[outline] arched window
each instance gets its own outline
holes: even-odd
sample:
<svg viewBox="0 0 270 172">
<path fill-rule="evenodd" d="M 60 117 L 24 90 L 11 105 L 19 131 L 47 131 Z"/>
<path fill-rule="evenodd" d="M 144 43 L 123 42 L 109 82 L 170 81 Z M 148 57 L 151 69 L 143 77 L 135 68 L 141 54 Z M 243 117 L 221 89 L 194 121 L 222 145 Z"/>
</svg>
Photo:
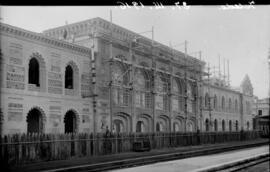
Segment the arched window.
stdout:
<svg viewBox="0 0 270 172">
<path fill-rule="evenodd" d="M 226 127 L 225 129 L 225 122 L 226 121 L 222 120 L 222 131 L 225 131 Z"/>
<path fill-rule="evenodd" d="M 205 95 L 205 107 L 209 107 L 209 96 L 207 92 Z"/>
<path fill-rule="evenodd" d="M 35 84 L 38 88 L 40 85 L 40 81 L 39 77 L 40 79 L 39 73 L 40 75 L 40 68 L 38 60 L 35 58 L 31 58 L 31 60 L 29 62 L 29 69 L 28 74 L 29 80 L 29 84 Z"/>
<path fill-rule="evenodd" d="M 214 109 L 217 109 L 217 96 L 215 94 L 214 99 Z"/>
<path fill-rule="evenodd" d="M 216 118 L 214 121 L 214 127 L 215 131 L 218 131 L 218 122 Z"/>
<path fill-rule="evenodd" d="M 151 106 L 151 102 L 150 85 L 150 78 L 147 72 L 142 70 L 137 70 L 135 75 L 136 79 L 134 82 L 135 96 L 135 105 L 138 107 L 143 107 L 150 108 Z"/>
<path fill-rule="evenodd" d="M 65 88 L 68 89 L 73 89 L 74 87 L 74 82 L 73 84 L 74 78 L 73 69 L 69 64 L 66 68 L 65 73 Z"/>
<path fill-rule="evenodd" d="M 222 110 L 225 110 L 225 99 L 223 95 L 222 98 Z"/>
<path fill-rule="evenodd" d="M 238 112 L 238 103 L 236 99 L 235 100 L 235 112 Z"/>
<path fill-rule="evenodd" d="M 238 131 L 238 121 L 236 119 L 235 126 L 236 131 Z"/>
<path fill-rule="evenodd" d="M 205 127 L 206 131 L 209 131 L 209 120 L 207 118 L 205 121 Z"/>
<path fill-rule="evenodd" d="M 113 83 L 113 98 L 114 102 L 116 105 L 125 106 L 129 106 L 130 104 L 130 94 L 128 86 L 129 86 L 129 70 L 124 65 L 119 63 L 115 63 L 113 67 L 112 73 Z"/>
<path fill-rule="evenodd" d="M 161 96 L 163 100 L 159 99 L 160 101 L 159 105 L 163 107 L 159 107 L 159 109 L 166 111 L 168 110 L 169 104 L 168 99 L 169 101 L 168 96 L 168 82 L 169 84 L 168 80 L 169 78 L 165 75 L 161 73 L 159 75 L 158 73 L 157 82 L 157 90 L 160 98 Z"/>
<path fill-rule="evenodd" d="M 183 104 L 182 97 L 182 87 L 179 80 L 177 79 L 173 79 L 172 88 L 172 94 L 173 92 L 172 101 L 172 111 L 179 112 L 181 108 L 182 111 L 183 109 L 182 102 Z"/>
<path fill-rule="evenodd" d="M 157 124 L 156 122 L 156 132 L 161 132 L 162 131 L 161 126 L 162 125 L 158 122 Z"/>
<path fill-rule="evenodd" d="M 190 112 L 194 113 L 195 111 L 195 105 L 196 89 L 195 84 L 191 82 L 187 82 L 186 84 L 187 90 L 187 97 L 188 95 L 187 104 L 187 111 Z"/>
</svg>

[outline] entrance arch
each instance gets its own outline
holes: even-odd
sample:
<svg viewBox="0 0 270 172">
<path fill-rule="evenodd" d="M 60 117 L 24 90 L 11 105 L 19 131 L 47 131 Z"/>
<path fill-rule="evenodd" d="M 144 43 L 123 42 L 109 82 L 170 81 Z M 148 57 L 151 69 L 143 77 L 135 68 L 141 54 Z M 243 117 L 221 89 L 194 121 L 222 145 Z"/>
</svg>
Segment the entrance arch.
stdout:
<svg viewBox="0 0 270 172">
<path fill-rule="evenodd" d="M 187 133 L 188 132 L 194 132 L 195 130 L 195 126 L 193 121 L 192 120 L 188 120 L 186 128 Z"/>
<path fill-rule="evenodd" d="M 119 120 L 120 119 L 115 119 L 113 123 L 113 127 L 115 132 L 118 133 L 123 132 L 124 128 L 124 126 L 123 121 Z"/>
<path fill-rule="evenodd" d="M 214 130 L 217 131 L 218 131 L 218 122 L 216 118 L 214 121 Z"/>
<path fill-rule="evenodd" d="M 225 122 L 226 121 L 222 120 L 222 131 L 225 131 L 226 130 L 225 126 Z"/>
<path fill-rule="evenodd" d="M 157 122 L 156 125 L 156 132 L 162 132 L 163 130 L 163 124 L 162 126 L 161 122 Z"/>
<path fill-rule="evenodd" d="M 210 125 L 209 122 L 208 117 L 205 121 L 205 130 L 208 131 L 209 131 L 210 126 L 208 125 Z"/>
<path fill-rule="evenodd" d="M 114 114 L 113 119 L 113 130 L 116 132 L 131 132 L 131 118 L 129 114 L 122 112 L 117 112 L 119 113 Z"/>
<path fill-rule="evenodd" d="M 145 129 L 144 125 L 144 122 L 142 121 L 138 121 L 136 125 L 136 132 L 144 132 L 144 127 Z"/>
<path fill-rule="evenodd" d="M 151 132 L 152 130 L 152 117 L 150 115 L 143 113 L 145 114 L 139 114 L 137 117 L 136 127 L 135 131 L 138 132 Z M 141 130 L 139 129 L 140 127 L 141 129 Z M 141 127 L 138 126 L 140 125 Z"/>
<path fill-rule="evenodd" d="M 78 122 L 77 124 L 78 118 L 76 114 L 73 110 L 69 110 L 65 115 L 64 120 L 64 125 L 65 133 L 76 133 L 78 129 Z"/>
<path fill-rule="evenodd" d="M 183 132 L 184 130 L 184 118 L 181 116 L 177 116 L 174 121 L 173 124 L 173 131 L 176 132 Z"/>
<path fill-rule="evenodd" d="M 175 132 L 179 132 L 180 130 L 180 128 L 179 123 L 175 122 L 173 124 L 173 131 Z"/>
<path fill-rule="evenodd" d="M 232 131 L 232 122 L 233 121 L 229 120 L 229 131 Z"/>
<path fill-rule="evenodd" d="M 28 113 L 26 121 L 27 121 L 27 133 L 42 133 L 44 132 L 45 120 L 45 115 L 41 109 L 37 108 L 32 108 L 34 109 L 31 109 Z"/>
</svg>

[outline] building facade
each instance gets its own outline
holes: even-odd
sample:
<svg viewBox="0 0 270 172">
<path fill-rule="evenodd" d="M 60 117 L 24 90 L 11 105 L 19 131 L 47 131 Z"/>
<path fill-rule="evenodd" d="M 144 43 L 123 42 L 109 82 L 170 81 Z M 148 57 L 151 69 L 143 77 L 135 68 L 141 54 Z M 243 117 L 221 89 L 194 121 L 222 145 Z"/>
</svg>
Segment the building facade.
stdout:
<svg viewBox="0 0 270 172">
<path fill-rule="evenodd" d="M 91 50 L 89 49 L 62 41 L 47 37 L 42 34 L 35 33 L 5 24 L 1 24 L 0 28 L 1 38 L 1 108 L 2 115 L 1 128 L 1 133 L 7 134 L 33 132 L 59 133 L 70 132 L 88 132 L 92 130 L 92 125 L 90 125 L 92 118 L 89 114 L 91 110 L 90 102 L 89 98 L 83 98 L 91 94 L 89 90 L 90 85 L 89 70 Z"/>
<path fill-rule="evenodd" d="M 230 88 L 205 81 L 204 62 L 174 49 L 114 24 L 100 18 L 96 18 L 47 30 L 40 34 L 27 31 L 7 25 L 1 25 L 1 49 L 2 53 L 1 64 L 2 83 L 1 94 L 2 127 L 3 133 L 30 132 L 104 132 L 107 128 L 114 132 L 168 132 L 172 131 L 193 132 L 198 130 L 207 131 L 234 131 L 242 129 L 249 130 L 252 123 L 249 107 L 253 96 L 251 83 L 247 78 L 241 86 L 241 90 L 236 91 Z M 39 120 L 36 116 L 43 116 Z M 24 72 L 15 72 L 20 69 Z"/>
<path fill-rule="evenodd" d="M 203 103 L 202 107 L 203 111 L 203 120 L 204 124 L 202 128 L 204 127 L 203 131 L 233 131 L 248 130 L 252 130 L 253 120 L 254 116 L 252 113 L 252 106 L 254 102 L 253 95 L 253 89 L 250 81 L 247 75 L 242 82 L 241 87 L 237 89 L 234 89 L 225 84 L 224 81 L 217 78 L 211 78 L 210 82 L 206 81 L 203 89 L 203 93 L 204 97 L 202 101 Z"/>
</svg>

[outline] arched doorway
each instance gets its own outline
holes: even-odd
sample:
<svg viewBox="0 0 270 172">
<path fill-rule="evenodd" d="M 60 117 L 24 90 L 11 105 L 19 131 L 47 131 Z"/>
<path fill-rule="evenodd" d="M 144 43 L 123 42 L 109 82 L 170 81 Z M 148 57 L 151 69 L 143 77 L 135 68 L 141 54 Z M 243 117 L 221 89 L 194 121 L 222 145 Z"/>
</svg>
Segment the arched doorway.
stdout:
<svg viewBox="0 0 270 172">
<path fill-rule="evenodd" d="M 174 122 L 173 127 L 173 131 L 175 132 L 179 132 L 180 131 L 180 127 L 178 123 L 176 122 Z"/>
<path fill-rule="evenodd" d="M 113 126 L 113 130 L 117 133 L 123 132 L 124 128 L 124 126 L 123 121 L 119 120 L 120 119 L 116 119 L 115 121 L 114 119 Z"/>
<path fill-rule="evenodd" d="M 209 120 L 207 118 L 205 121 L 205 130 L 208 131 L 209 131 Z"/>
<path fill-rule="evenodd" d="M 195 128 L 194 130 L 194 126 L 193 122 L 189 121 L 187 124 L 187 132 L 194 132 Z"/>
<path fill-rule="evenodd" d="M 163 130 L 162 124 L 159 122 L 157 122 L 156 125 L 156 132 L 162 132 Z"/>
<path fill-rule="evenodd" d="M 75 133 L 77 130 L 77 121 L 76 114 L 71 110 L 67 112 L 64 118 L 65 129 L 65 133 Z"/>
<path fill-rule="evenodd" d="M 216 118 L 214 121 L 214 130 L 217 131 L 218 131 L 218 122 Z"/>
<path fill-rule="evenodd" d="M 131 128 L 131 118 L 129 114 L 123 112 L 119 112 L 115 114 L 114 113 L 113 120 L 113 132 L 123 132 L 127 133 L 132 131 Z"/>
<path fill-rule="evenodd" d="M 42 114 L 39 109 L 35 108 L 31 110 L 30 110 L 27 116 L 27 133 L 42 133 L 43 131 L 44 125 L 43 118 Z"/>
<path fill-rule="evenodd" d="M 222 131 L 225 131 L 225 122 L 226 121 L 222 120 Z"/>
<path fill-rule="evenodd" d="M 139 124 L 141 128 L 141 132 L 151 132 L 152 130 L 152 122 L 151 118 L 152 119 L 150 115 L 146 114 L 140 114 L 139 116 L 138 114 L 136 127 L 135 131 L 140 131 L 136 129 L 139 127 Z M 137 122 L 142 121 L 139 123 Z"/>
<path fill-rule="evenodd" d="M 229 131 L 232 131 L 232 121 L 230 119 L 229 124 Z"/>
<path fill-rule="evenodd" d="M 143 121 L 138 121 L 136 125 L 136 132 L 144 132 L 144 125 Z"/>
</svg>

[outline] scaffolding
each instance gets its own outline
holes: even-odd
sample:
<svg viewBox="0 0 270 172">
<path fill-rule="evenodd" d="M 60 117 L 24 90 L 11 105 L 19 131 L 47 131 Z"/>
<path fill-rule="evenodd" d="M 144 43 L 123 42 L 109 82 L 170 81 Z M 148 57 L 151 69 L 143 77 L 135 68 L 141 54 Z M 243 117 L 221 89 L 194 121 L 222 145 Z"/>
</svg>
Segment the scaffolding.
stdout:
<svg viewBox="0 0 270 172">
<path fill-rule="evenodd" d="M 150 77 L 149 80 L 149 89 L 145 93 L 145 98 L 140 99 L 147 108 L 151 107 L 153 115 L 152 127 L 152 131 L 155 131 L 156 117 L 156 109 L 155 105 L 156 101 L 156 96 L 159 95 L 163 96 L 163 110 L 169 113 L 170 118 L 171 117 L 172 107 L 172 96 L 174 95 L 172 92 L 172 84 L 174 78 L 184 81 L 183 88 L 184 86 L 184 94 L 180 95 L 181 99 L 180 104 L 182 105 L 184 99 L 184 113 L 185 117 L 184 126 L 184 131 L 187 131 L 187 120 L 190 112 L 189 109 L 190 105 L 195 118 L 194 129 L 202 128 L 202 124 L 198 124 L 198 118 L 202 119 L 202 97 L 201 92 L 203 81 L 203 76 L 210 75 L 203 71 L 203 64 L 201 60 L 201 52 L 199 52 L 199 60 L 187 54 L 187 41 L 184 42 L 185 49 L 185 53 L 183 53 L 170 47 L 160 44 L 154 41 L 154 28 L 152 27 L 151 31 L 147 31 L 152 34 L 151 40 L 138 34 L 129 40 L 124 40 L 124 41 L 113 36 L 113 28 L 112 19 L 111 17 L 109 37 L 106 33 L 99 32 L 98 37 L 109 40 L 110 53 L 108 62 L 109 64 L 109 81 L 105 83 L 105 87 L 109 88 L 110 119 L 110 128 L 112 131 L 113 125 L 113 113 L 114 91 L 117 87 L 118 98 L 117 96 L 118 101 L 123 103 L 122 105 L 130 108 L 131 115 L 133 115 L 136 104 L 135 99 L 135 94 L 141 91 L 134 88 L 135 72 L 136 69 L 141 69 L 148 72 Z M 127 48 L 129 52 L 130 61 L 123 59 L 115 58 L 113 55 L 113 43 L 119 43 Z M 139 51 L 151 57 L 152 66 L 143 66 L 132 63 L 133 54 Z M 113 78 L 113 65 L 116 63 L 121 63 L 126 66 L 125 70 L 121 75 L 116 78 Z M 156 59 L 159 58 L 164 58 L 164 60 L 168 61 L 169 67 L 169 71 L 163 70 L 157 68 Z M 175 75 L 172 69 L 173 64 L 184 70 L 184 75 Z M 125 75 L 129 75 L 128 84 L 124 85 L 125 84 L 116 85 L 114 81 L 121 80 Z M 155 49 L 164 50 L 167 54 L 168 58 L 159 56 L 155 53 Z M 162 90 L 161 92 L 157 90 L 157 86 L 162 85 Z M 169 119 L 169 130 L 171 130 L 172 125 Z M 191 73 L 196 77 L 188 76 L 188 73 Z M 150 42 L 150 45 L 145 44 L 144 42 Z M 193 95 L 189 95 L 191 91 Z M 162 76 L 160 80 L 157 79 Z M 190 90 L 190 83 L 192 85 Z M 174 59 L 178 57 L 178 60 Z"/>
</svg>

